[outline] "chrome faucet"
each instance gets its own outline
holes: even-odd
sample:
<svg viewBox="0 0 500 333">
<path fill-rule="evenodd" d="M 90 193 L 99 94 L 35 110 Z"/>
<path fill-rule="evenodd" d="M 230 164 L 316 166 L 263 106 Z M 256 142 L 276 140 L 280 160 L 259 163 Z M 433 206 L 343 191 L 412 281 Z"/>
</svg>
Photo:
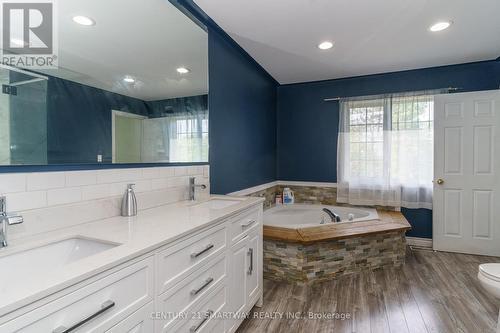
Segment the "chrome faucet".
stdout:
<svg viewBox="0 0 500 333">
<path fill-rule="evenodd" d="M 198 185 L 195 184 L 195 177 L 190 177 L 189 180 L 189 200 L 194 201 L 195 199 L 195 189 L 198 188 L 204 189 L 208 188 L 204 184 Z"/>
<path fill-rule="evenodd" d="M 341 222 L 341 219 L 339 215 L 327 208 L 324 208 L 321 210 L 328 214 L 331 219 L 331 222 Z"/>
<path fill-rule="evenodd" d="M 0 196 L 0 248 L 6 247 L 8 246 L 7 237 L 7 225 L 13 225 L 23 223 L 23 217 L 19 215 L 8 215 L 6 211 L 6 196 Z"/>
</svg>

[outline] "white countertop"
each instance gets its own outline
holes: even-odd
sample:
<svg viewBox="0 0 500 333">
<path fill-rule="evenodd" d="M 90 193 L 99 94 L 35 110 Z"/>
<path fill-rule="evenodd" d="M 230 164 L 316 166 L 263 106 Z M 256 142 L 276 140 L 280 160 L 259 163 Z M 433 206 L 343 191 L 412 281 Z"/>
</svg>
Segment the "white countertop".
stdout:
<svg viewBox="0 0 500 333">
<path fill-rule="evenodd" d="M 128 218 L 120 216 L 92 222 L 50 232 L 11 242 L 8 247 L 0 250 L 0 257 L 16 253 L 24 250 L 78 236 L 122 244 L 121 245 L 71 263 L 56 271 L 50 271 L 49 266 L 44 276 L 34 276 L 29 284 L 12 281 L 0 286 L 0 317 L 19 308 L 79 282 L 83 280 L 176 240 L 186 235 L 216 223 L 241 210 L 263 202 L 263 198 L 215 196 L 210 197 L 219 199 L 228 198 L 241 200 L 241 202 L 223 209 L 210 209 L 205 205 L 198 206 L 199 202 L 182 201 L 177 203 L 139 211 L 137 216 Z"/>
</svg>

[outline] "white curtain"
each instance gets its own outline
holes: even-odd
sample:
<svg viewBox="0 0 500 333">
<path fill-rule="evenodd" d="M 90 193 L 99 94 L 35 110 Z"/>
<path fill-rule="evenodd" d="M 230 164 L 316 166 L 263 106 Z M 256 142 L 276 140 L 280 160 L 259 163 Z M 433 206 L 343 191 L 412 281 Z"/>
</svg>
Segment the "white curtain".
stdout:
<svg viewBox="0 0 500 333">
<path fill-rule="evenodd" d="M 338 202 L 356 205 L 375 205 L 399 207 L 432 209 L 433 147 L 433 94 L 438 92 L 417 92 L 394 95 L 346 99 L 340 100 L 340 122 L 338 144 L 338 185 L 337 198 Z"/>
</svg>

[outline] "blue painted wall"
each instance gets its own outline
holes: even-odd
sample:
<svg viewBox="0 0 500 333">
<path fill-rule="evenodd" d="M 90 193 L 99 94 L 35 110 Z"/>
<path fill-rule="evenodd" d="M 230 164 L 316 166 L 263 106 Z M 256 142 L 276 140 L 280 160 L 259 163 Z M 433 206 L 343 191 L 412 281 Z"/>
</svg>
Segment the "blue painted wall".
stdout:
<svg viewBox="0 0 500 333">
<path fill-rule="evenodd" d="M 323 98 L 355 96 L 433 89 L 448 87 L 459 87 L 461 91 L 470 91 L 496 89 L 500 86 L 500 62 L 496 61 L 482 62 L 431 68 L 341 79 L 289 85 L 283 85 L 278 88 L 278 105 L 277 109 L 278 127 L 277 156 L 277 175 L 279 180 L 304 181 L 336 182 L 336 166 L 339 102 L 324 102 Z M 432 237 L 432 215 L 430 210 L 405 210 L 403 212 L 414 226 L 409 235 L 419 237 Z"/>
<path fill-rule="evenodd" d="M 146 101 L 118 94 L 70 81 L 54 77 L 49 77 L 47 92 L 48 164 L 71 164 L 97 163 L 97 154 L 103 155 L 103 163 L 112 163 L 112 139 L 111 110 L 120 110 L 147 116 L 149 111 Z"/>
<path fill-rule="evenodd" d="M 242 54 L 240 49 L 230 40 L 216 31 L 209 29 L 209 106 L 210 164 L 211 192 L 219 194 L 223 194 L 276 180 L 276 131 L 277 127 L 276 116 L 276 83 L 273 79 L 252 61 Z"/>
</svg>

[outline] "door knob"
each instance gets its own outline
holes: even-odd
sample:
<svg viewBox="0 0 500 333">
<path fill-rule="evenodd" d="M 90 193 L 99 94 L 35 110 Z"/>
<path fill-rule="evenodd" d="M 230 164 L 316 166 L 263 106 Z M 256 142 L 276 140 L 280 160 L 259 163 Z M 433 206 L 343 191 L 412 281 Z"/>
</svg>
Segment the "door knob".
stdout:
<svg viewBox="0 0 500 333">
<path fill-rule="evenodd" d="M 436 182 L 438 185 L 442 185 L 444 182 L 444 180 L 440 178 L 436 180 Z"/>
</svg>

